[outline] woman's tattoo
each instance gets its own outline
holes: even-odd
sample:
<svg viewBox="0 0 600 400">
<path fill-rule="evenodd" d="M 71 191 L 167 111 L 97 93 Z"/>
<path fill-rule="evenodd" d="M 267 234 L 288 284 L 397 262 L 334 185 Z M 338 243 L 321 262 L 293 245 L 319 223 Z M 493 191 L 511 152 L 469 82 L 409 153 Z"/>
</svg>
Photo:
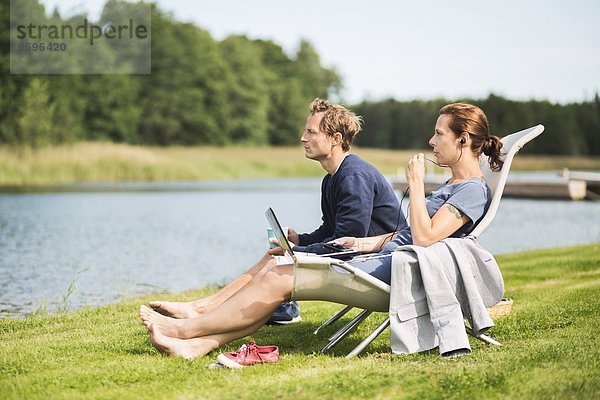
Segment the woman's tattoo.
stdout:
<svg viewBox="0 0 600 400">
<path fill-rule="evenodd" d="M 462 213 L 452 205 L 450 204 L 448 204 L 448 208 L 449 210 L 456 218 L 458 220 L 462 219 Z"/>
</svg>

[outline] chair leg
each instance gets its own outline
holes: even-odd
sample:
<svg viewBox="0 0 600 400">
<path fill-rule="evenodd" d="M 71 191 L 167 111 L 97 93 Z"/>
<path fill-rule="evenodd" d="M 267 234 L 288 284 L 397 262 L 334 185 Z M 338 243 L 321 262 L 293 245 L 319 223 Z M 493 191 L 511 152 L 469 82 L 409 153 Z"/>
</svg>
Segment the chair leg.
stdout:
<svg viewBox="0 0 600 400">
<path fill-rule="evenodd" d="M 329 341 L 325 347 L 321 350 L 321 354 L 322 353 L 336 345 L 340 341 L 348 335 L 352 331 L 365 319 L 373 312 L 368 310 L 364 310 L 357 315 L 354 319 L 344 326 L 329 338 Z"/>
<path fill-rule="evenodd" d="M 389 317 L 381 324 L 366 338 L 347 355 L 346 359 L 352 358 L 358 355 L 373 341 L 390 325 L 390 319 Z"/>
<path fill-rule="evenodd" d="M 352 306 L 346 306 L 338 312 L 336 314 L 326 321 L 316 329 L 312 334 L 317 335 L 321 329 L 330 325 L 338 320 L 353 308 Z"/>
<path fill-rule="evenodd" d="M 373 312 L 367 310 L 363 310 L 358 314 L 349 322 L 342 327 L 332 335 L 328 339 L 329 342 L 336 340 L 340 336 L 344 336 L 352 330 Z"/>
<path fill-rule="evenodd" d="M 502 346 L 502 344 L 489 336 L 484 334 L 476 335 L 475 335 L 473 331 L 470 327 L 466 326 L 465 327 L 465 328 L 468 334 L 481 341 L 485 343 L 497 346 Z"/>
</svg>

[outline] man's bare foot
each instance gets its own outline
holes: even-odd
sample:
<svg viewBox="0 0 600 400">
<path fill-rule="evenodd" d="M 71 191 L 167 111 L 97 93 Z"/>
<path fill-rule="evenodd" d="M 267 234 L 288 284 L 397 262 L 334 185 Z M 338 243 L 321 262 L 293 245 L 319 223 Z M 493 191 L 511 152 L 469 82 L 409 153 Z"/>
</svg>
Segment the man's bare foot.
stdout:
<svg viewBox="0 0 600 400">
<path fill-rule="evenodd" d="M 174 338 L 185 338 L 183 331 L 183 321 L 162 315 L 154 311 L 150 308 L 144 305 L 140 305 L 140 318 L 146 327 L 152 325 L 164 335 Z"/>
<path fill-rule="evenodd" d="M 201 315 L 194 307 L 192 302 L 179 302 L 157 301 L 149 301 L 149 306 L 161 314 L 175 318 L 183 319 L 188 318 L 193 318 L 197 317 Z"/>
<path fill-rule="evenodd" d="M 151 336 L 151 341 L 154 347 L 163 354 L 181 357 L 189 360 L 206 355 L 211 351 L 218 348 L 219 344 L 215 340 L 200 338 L 186 339 L 188 340 L 169 337 L 162 334 L 159 328 L 154 326 L 153 324 L 148 324 L 148 330 Z"/>
<path fill-rule="evenodd" d="M 194 318 L 204 314 L 218 306 L 220 302 L 215 302 L 215 295 L 210 295 L 210 296 L 198 299 L 188 302 L 177 302 L 157 301 L 153 301 L 148 304 L 158 312 L 164 315 L 170 316 L 174 318 L 184 319 L 185 318 Z"/>
</svg>

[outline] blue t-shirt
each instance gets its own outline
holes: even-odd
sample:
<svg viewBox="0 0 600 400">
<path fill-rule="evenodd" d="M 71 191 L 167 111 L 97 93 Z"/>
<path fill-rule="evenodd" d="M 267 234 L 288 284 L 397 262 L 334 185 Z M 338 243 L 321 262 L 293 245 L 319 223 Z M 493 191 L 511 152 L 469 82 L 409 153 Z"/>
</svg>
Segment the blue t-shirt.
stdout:
<svg viewBox="0 0 600 400">
<path fill-rule="evenodd" d="M 462 226 L 450 236 L 460 238 L 468 235 L 475 227 L 487 210 L 491 201 L 491 191 L 483 179 L 475 177 L 467 181 L 454 184 L 449 184 L 449 180 L 428 195 L 426 199 L 426 206 L 430 219 L 445 204 L 451 204 L 463 214 L 469 218 L 469 221 Z M 412 236 L 410 228 L 405 221 L 400 221 L 401 227 L 396 238 L 385 245 L 382 252 L 390 252 L 402 245 L 412 244 Z"/>
</svg>

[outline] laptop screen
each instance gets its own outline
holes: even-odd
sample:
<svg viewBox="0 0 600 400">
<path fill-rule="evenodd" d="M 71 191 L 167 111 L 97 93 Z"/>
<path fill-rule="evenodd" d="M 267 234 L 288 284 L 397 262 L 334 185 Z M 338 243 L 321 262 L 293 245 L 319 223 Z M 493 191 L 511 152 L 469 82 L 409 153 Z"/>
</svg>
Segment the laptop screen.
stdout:
<svg viewBox="0 0 600 400">
<path fill-rule="evenodd" d="M 294 253 L 287 239 L 286 235 L 283 231 L 279 222 L 273 210 L 269 207 L 265 213 L 267 219 L 272 229 L 275 236 L 283 249 L 293 256 Z"/>
</svg>

